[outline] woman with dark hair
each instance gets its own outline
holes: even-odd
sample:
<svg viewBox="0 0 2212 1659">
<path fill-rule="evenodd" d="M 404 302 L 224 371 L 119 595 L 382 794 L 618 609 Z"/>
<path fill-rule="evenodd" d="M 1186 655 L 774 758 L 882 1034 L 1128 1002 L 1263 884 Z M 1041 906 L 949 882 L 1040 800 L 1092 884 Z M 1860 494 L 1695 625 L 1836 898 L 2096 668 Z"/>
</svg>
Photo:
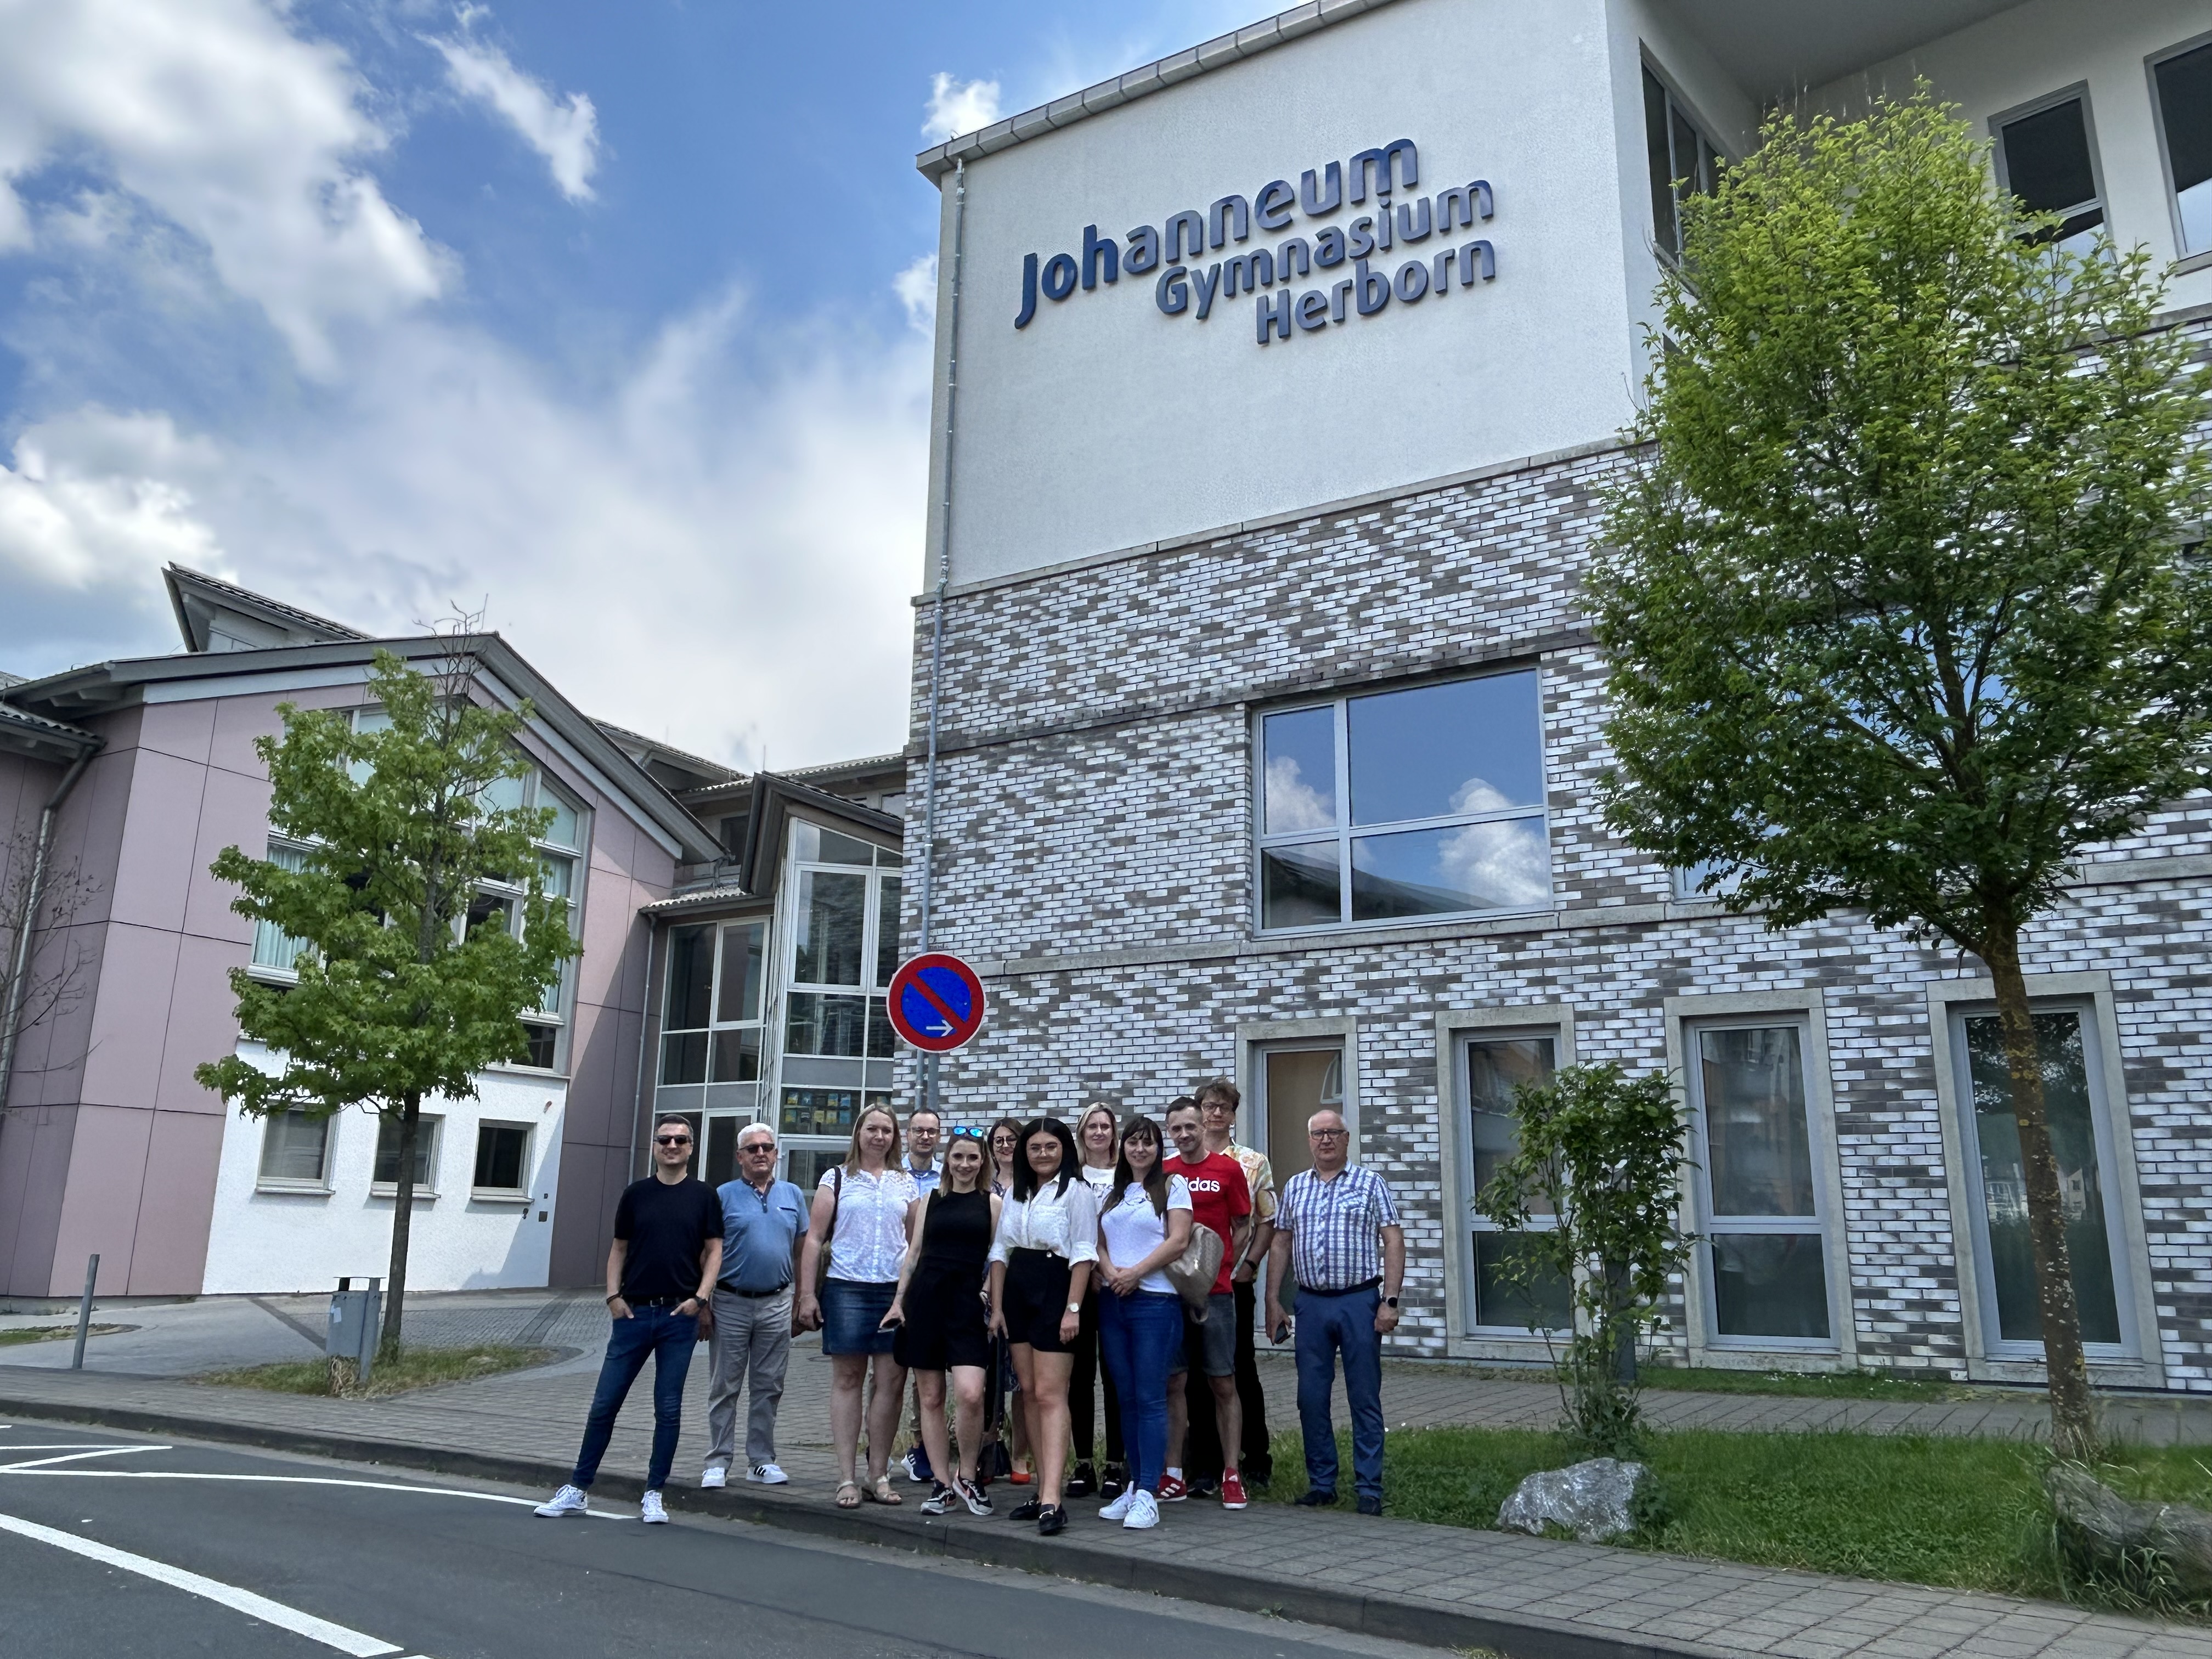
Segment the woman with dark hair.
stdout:
<svg viewBox="0 0 2212 1659">
<path fill-rule="evenodd" d="M 1119 1405 L 1112 1375 L 1100 1370 L 1098 1324 L 1100 1307 L 1099 1283 L 1094 1275 L 1085 1296 L 1081 1326 L 1074 1346 L 1069 1395 L 1075 1467 L 1066 1487 L 1068 1498 L 1085 1498 L 1102 1489 L 1093 1462 L 1097 1424 L 1097 1395 L 1103 1381 L 1105 1396 L 1105 1450 L 1107 1467 L 1102 1491 L 1109 1499 L 1117 1497 L 1127 1483 L 1122 1474 L 1123 1446 Z M 1082 1160 L 1080 1172 L 1103 1212 L 1115 1189 L 1118 1125 L 1114 1108 L 1102 1101 L 1086 1105 L 1076 1123 L 1075 1133 Z"/>
<path fill-rule="evenodd" d="M 905 1372 L 894 1354 L 894 1333 L 881 1324 L 894 1297 L 908 1240 L 909 1216 L 920 1191 L 900 1160 L 898 1121 L 887 1107 L 874 1103 L 863 1109 L 855 1121 L 848 1158 L 822 1176 L 802 1247 L 796 1316 L 801 1326 L 822 1328 L 823 1352 L 832 1357 L 831 1425 L 841 1478 L 834 1500 L 841 1509 L 854 1509 L 863 1500 L 895 1506 L 902 1501 L 887 1477 L 888 1460 L 905 1390 Z M 876 1383 L 868 1426 L 868 1484 L 865 1488 L 855 1480 L 864 1384 L 872 1366 Z M 831 1260 L 817 1296 L 817 1275 L 825 1240 Z"/>
<path fill-rule="evenodd" d="M 959 1127 L 948 1139 L 941 1182 L 937 1189 L 917 1200 L 897 1290 L 883 1323 L 896 1331 L 895 1356 L 915 1374 L 922 1441 L 933 1470 L 949 1474 L 921 1506 L 924 1515 L 945 1515 L 963 1503 L 975 1516 L 988 1515 L 992 1507 L 975 1479 L 987 1371 L 993 1355 L 983 1301 L 988 1258 L 1002 1201 L 988 1192 L 984 1143 L 976 1130 Z M 948 1375 L 957 1398 L 958 1462 L 950 1461 L 944 1409 Z"/>
<path fill-rule="evenodd" d="M 990 1258 L 992 1329 L 1007 1337 L 1027 1405 L 1038 1466 L 1038 1494 L 1011 1512 L 1014 1520 L 1035 1518 L 1045 1536 L 1063 1531 L 1067 1519 L 1061 1501 L 1068 1438 L 1067 1388 L 1073 1361 L 1069 1350 L 1079 1329 L 1082 1298 L 1097 1257 L 1097 1206 L 1088 1183 L 1080 1178 L 1075 1139 L 1064 1121 L 1041 1117 L 1024 1127 L 1012 1194 L 1004 1203 Z"/>
<path fill-rule="evenodd" d="M 1165 1172 L 1160 1130 L 1152 1121 L 1133 1114 L 1122 1127 L 1113 1199 L 1099 1216 L 1098 1273 L 1104 1288 L 1100 1313 L 1101 1346 L 1122 1407 L 1124 1441 L 1130 1455 L 1128 1488 L 1101 1510 L 1101 1519 L 1120 1520 L 1127 1529 L 1149 1528 L 1160 1520 L 1158 1497 L 1166 1453 L 1168 1380 L 1183 1340 L 1182 1303 L 1164 1269 L 1186 1249 L 1194 1224 L 1191 1195 L 1182 1175 Z"/>
</svg>

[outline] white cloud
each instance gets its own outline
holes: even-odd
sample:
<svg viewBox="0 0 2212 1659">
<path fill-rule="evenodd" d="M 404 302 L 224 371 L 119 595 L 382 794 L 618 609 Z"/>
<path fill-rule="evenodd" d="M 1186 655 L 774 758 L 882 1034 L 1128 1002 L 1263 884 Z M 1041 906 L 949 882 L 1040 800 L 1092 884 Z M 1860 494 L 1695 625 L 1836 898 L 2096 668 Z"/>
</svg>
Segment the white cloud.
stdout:
<svg viewBox="0 0 2212 1659">
<path fill-rule="evenodd" d="M 1000 84 L 994 80 L 977 80 L 962 82 L 948 73 L 939 72 L 933 76 L 932 91 L 921 131 L 926 137 L 941 141 L 978 131 L 1000 119 Z"/>
<path fill-rule="evenodd" d="M 934 252 L 921 256 L 894 276 L 892 289 L 906 311 L 909 325 L 926 335 L 933 331 L 939 274 L 938 257 Z"/>
<path fill-rule="evenodd" d="M 1301 763 L 1294 757 L 1277 755 L 1267 759 L 1265 774 L 1265 811 L 1267 829 L 1270 833 L 1333 828 L 1335 821 L 1332 793 L 1327 796 L 1303 779 Z"/>
<path fill-rule="evenodd" d="M 572 201 L 592 198 L 589 179 L 597 167 L 599 139 L 594 104 L 587 94 L 577 91 L 562 100 L 538 81 L 519 70 L 499 47 L 465 39 L 422 37 L 445 58 L 450 82 L 458 92 L 483 102 L 507 121 L 547 163 L 556 186 Z"/>
<path fill-rule="evenodd" d="M 295 38 L 276 10 L 255 0 L 0 0 L 0 250 L 26 246 L 33 233 L 15 185 L 58 157 L 91 166 L 204 243 L 224 284 L 262 307 L 308 373 L 326 375 L 335 368 L 334 325 L 390 318 L 441 293 L 450 280 L 450 261 L 356 164 L 386 143 L 386 134 L 358 107 L 359 78 L 337 48 Z"/>
<path fill-rule="evenodd" d="M 173 560 L 210 569 L 224 562 L 213 531 L 195 515 L 192 495 L 174 480 L 179 473 L 212 458 L 212 445 L 182 438 L 167 415 L 118 415 L 89 408 L 70 419 L 27 428 L 15 444 L 13 469 L 0 465 L 0 570 L 12 585 L 88 592 L 137 585 L 149 568 Z"/>
</svg>

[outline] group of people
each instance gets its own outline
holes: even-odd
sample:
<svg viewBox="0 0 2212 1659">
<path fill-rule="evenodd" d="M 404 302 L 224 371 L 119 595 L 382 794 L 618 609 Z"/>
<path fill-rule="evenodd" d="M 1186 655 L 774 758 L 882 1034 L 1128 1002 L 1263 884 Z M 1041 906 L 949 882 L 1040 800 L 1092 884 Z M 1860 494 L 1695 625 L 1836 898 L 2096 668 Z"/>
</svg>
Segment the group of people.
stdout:
<svg viewBox="0 0 2212 1659">
<path fill-rule="evenodd" d="M 824 1172 L 812 1196 L 775 1176 L 777 1138 L 769 1124 L 749 1124 L 738 1137 L 738 1176 L 716 1190 L 690 1176 L 690 1121 L 668 1115 L 653 1126 L 653 1174 L 626 1188 L 617 1206 L 605 1288 L 613 1327 L 574 1472 L 538 1515 L 581 1515 L 622 1404 L 649 1356 L 654 1358 L 654 1433 L 641 1518 L 664 1522 L 690 1355 L 703 1333 L 710 1342 L 709 1438 L 702 1487 L 724 1486 L 735 1458 L 738 1400 L 748 1395 L 744 1479 L 783 1485 L 774 1437 L 794 1334 L 817 1329 L 832 1364 L 830 1412 L 840 1508 L 902 1504 L 890 1460 L 911 1379 L 915 1425 L 904 1472 L 931 1486 L 922 1512 L 994 1514 L 988 1487 L 1000 1475 L 1029 1489 L 1009 1513 L 1050 1536 L 1066 1528 L 1069 1499 L 1101 1496 L 1100 1518 L 1137 1530 L 1158 1526 L 1162 1505 L 1206 1494 L 1237 1510 L 1271 1474 L 1254 1322 L 1273 1345 L 1294 1338 L 1309 1508 L 1338 1501 L 1339 1459 L 1329 1407 L 1340 1365 L 1352 1417 L 1355 1495 L 1361 1514 L 1382 1513 L 1381 1348 L 1398 1319 L 1405 1248 L 1395 1197 L 1382 1176 L 1351 1163 L 1351 1134 L 1340 1113 L 1317 1111 L 1306 1126 L 1312 1164 L 1277 1188 L 1267 1156 L 1235 1140 L 1238 1089 L 1219 1078 L 1170 1104 L 1163 1121 L 1093 1103 L 1071 1125 L 1050 1115 L 945 1132 L 935 1109 L 917 1106 L 903 1124 L 881 1104 L 860 1113 L 845 1159 Z M 1218 1266 L 1209 1286 L 1191 1243 L 1200 1227 L 1219 1238 Z M 1098 1381 L 1106 1402 L 1104 1469 L 1095 1458 Z"/>
</svg>

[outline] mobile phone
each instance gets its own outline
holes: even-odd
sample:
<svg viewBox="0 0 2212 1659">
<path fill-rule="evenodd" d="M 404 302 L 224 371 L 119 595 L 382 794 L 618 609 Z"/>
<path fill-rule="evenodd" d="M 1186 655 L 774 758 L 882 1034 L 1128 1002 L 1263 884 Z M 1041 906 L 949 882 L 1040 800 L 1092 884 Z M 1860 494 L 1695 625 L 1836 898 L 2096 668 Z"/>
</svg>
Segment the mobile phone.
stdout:
<svg viewBox="0 0 2212 1659">
<path fill-rule="evenodd" d="M 1290 1337 L 1291 1328 L 1289 1321 L 1286 1317 L 1274 1329 L 1271 1334 L 1271 1339 L 1273 1344 L 1279 1346 L 1285 1342 Z"/>
</svg>

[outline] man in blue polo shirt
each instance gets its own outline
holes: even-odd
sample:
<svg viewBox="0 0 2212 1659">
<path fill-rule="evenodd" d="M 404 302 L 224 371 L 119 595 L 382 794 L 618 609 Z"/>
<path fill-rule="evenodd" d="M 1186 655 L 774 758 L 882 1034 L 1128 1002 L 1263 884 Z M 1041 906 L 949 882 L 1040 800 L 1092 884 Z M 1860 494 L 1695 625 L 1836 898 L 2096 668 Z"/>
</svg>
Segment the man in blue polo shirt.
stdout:
<svg viewBox="0 0 2212 1659">
<path fill-rule="evenodd" d="M 701 1484 L 703 1488 L 723 1487 L 734 1452 L 737 1397 L 751 1377 L 746 1441 L 747 1480 L 773 1486 L 788 1480 L 775 1461 L 775 1428 L 793 1340 L 792 1316 L 799 1249 L 808 1224 L 808 1200 L 794 1183 L 775 1179 L 778 1141 L 772 1126 L 757 1121 L 739 1131 L 737 1152 L 740 1176 L 716 1189 L 725 1224 L 720 1275 L 714 1291 L 708 1404 L 710 1443 Z"/>
</svg>

